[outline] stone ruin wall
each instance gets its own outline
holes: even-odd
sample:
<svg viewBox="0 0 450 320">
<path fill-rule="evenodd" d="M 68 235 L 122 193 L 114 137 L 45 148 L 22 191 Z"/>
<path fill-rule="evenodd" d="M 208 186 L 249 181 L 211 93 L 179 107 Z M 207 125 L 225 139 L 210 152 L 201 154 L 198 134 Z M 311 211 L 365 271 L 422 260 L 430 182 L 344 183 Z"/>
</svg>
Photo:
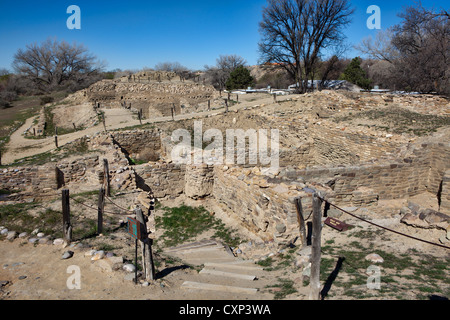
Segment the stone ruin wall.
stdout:
<svg viewBox="0 0 450 320">
<path fill-rule="evenodd" d="M 218 95 L 214 87 L 198 83 L 182 82 L 151 82 L 146 83 L 132 82 L 126 82 L 107 80 L 103 80 L 86 89 L 84 95 L 88 101 L 94 105 L 111 108 L 131 107 L 137 110 L 142 109 L 144 118 L 159 116 L 171 116 L 171 108 L 175 105 L 175 113 L 179 114 L 184 112 L 184 107 L 194 106 L 216 98 Z"/>
<path fill-rule="evenodd" d="M 450 173 L 447 166 L 450 161 L 450 143 L 433 143 L 419 145 L 404 159 L 387 163 L 305 169 L 282 168 L 276 173 L 257 168 L 246 168 L 202 165 L 196 166 L 189 166 L 163 162 L 153 162 L 130 167 L 125 150 L 127 146 L 136 146 L 136 141 L 150 143 L 161 151 L 164 147 L 157 130 L 119 132 L 104 134 L 91 138 L 91 142 L 96 149 L 103 145 L 107 153 L 103 156 L 96 155 L 68 160 L 42 166 L 19 167 L 0 170 L 0 184 L 2 188 L 23 190 L 26 198 L 44 198 L 48 195 L 55 194 L 61 186 L 56 168 L 63 173 L 65 186 L 70 188 L 73 183 L 81 183 L 101 186 L 102 180 L 102 158 L 109 158 L 112 187 L 119 190 L 139 188 L 146 191 L 152 191 L 157 198 L 174 198 L 182 194 L 194 199 L 212 197 L 223 207 L 225 212 L 251 232 L 265 240 L 290 241 L 294 235 L 298 235 L 297 215 L 294 203 L 295 197 L 301 197 L 305 218 L 312 212 L 311 188 L 322 191 L 330 201 L 341 206 L 363 206 L 376 205 L 378 200 L 406 198 L 427 191 L 440 196 L 441 211 L 448 214 L 450 205 Z M 131 152 L 140 152 L 136 149 Z"/>
</svg>

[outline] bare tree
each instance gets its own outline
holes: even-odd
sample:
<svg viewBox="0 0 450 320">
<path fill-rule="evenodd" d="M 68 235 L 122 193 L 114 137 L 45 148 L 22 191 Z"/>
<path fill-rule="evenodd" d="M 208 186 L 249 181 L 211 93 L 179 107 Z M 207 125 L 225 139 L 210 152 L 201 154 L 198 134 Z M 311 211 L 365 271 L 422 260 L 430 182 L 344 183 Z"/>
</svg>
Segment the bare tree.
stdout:
<svg viewBox="0 0 450 320">
<path fill-rule="evenodd" d="M 299 85 L 300 92 L 305 92 L 307 88 L 307 81 L 311 79 L 315 68 L 324 49 L 340 45 L 345 39 L 343 28 L 350 23 L 350 17 L 354 11 L 350 6 L 348 0 L 268 0 L 268 5 L 263 10 L 263 17 L 259 27 L 262 38 L 259 47 L 262 62 L 280 63 L 291 75 Z"/>
<path fill-rule="evenodd" d="M 99 72 L 103 69 L 103 65 L 97 61 L 95 57 L 82 45 L 71 45 L 64 41 L 60 42 L 54 40 L 48 39 L 40 45 L 36 44 L 27 45 L 25 50 L 19 49 L 14 57 L 13 66 L 15 71 L 33 81 L 38 88 L 43 91 L 50 91 L 54 89 L 70 82 L 77 85 L 82 85 L 90 81 L 94 75 L 97 81 Z"/>
<path fill-rule="evenodd" d="M 204 66 L 207 81 L 213 85 L 216 89 L 220 90 L 224 90 L 227 81 L 231 73 L 239 67 L 247 65 L 247 61 L 243 58 L 237 55 L 220 55 L 218 59 L 216 59 L 216 66 Z"/>
<path fill-rule="evenodd" d="M 450 95 L 449 87 L 450 67 L 450 18 L 447 12 L 443 9 L 439 12 L 424 8 L 420 2 L 414 6 L 408 7 L 398 15 L 403 21 L 386 32 L 379 32 L 375 40 L 371 39 L 366 39 L 356 48 L 373 58 L 386 61 L 391 64 L 390 77 L 397 89 L 410 90 L 422 92 L 434 92 Z"/>
</svg>

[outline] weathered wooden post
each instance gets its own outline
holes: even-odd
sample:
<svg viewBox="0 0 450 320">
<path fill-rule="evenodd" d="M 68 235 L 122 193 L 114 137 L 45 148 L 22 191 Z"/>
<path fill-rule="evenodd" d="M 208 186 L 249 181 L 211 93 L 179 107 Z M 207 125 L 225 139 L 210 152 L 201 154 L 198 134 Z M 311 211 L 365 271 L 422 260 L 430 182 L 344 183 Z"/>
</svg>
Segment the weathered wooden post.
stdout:
<svg viewBox="0 0 450 320">
<path fill-rule="evenodd" d="M 142 232 L 140 241 L 141 245 L 142 260 L 143 266 L 143 270 L 147 281 L 153 281 L 155 278 L 155 271 L 153 259 L 152 254 L 152 249 L 151 247 L 152 243 L 152 239 L 148 239 L 147 225 L 141 208 L 137 207 L 134 211 L 136 215 L 136 219 L 142 224 Z"/>
<path fill-rule="evenodd" d="M 55 144 L 56 148 L 60 147 L 58 145 L 58 136 L 57 127 L 55 127 Z"/>
<path fill-rule="evenodd" d="M 104 175 L 103 188 L 104 188 L 106 192 L 106 196 L 110 197 L 111 196 L 110 185 L 110 179 L 109 164 L 107 159 L 103 159 L 103 177 Z"/>
<path fill-rule="evenodd" d="M 104 131 L 107 132 L 106 125 L 105 115 L 103 112 L 102 116 L 102 120 L 104 128 Z"/>
<path fill-rule="evenodd" d="M 322 212 L 321 208 L 322 204 L 322 200 L 318 196 L 316 193 L 313 196 L 313 205 L 312 238 L 312 245 L 311 266 L 310 289 L 310 293 L 309 300 L 320 300 L 320 274 L 321 252 L 321 244 L 322 216 Z"/>
<path fill-rule="evenodd" d="M 64 189 L 63 191 L 62 189 L 62 202 L 63 224 L 63 231 L 64 239 L 68 245 L 69 244 L 70 244 L 72 240 L 72 226 L 70 220 L 70 196 L 69 191 L 68 189 Z"/>
<path fill-rule="evenodd" d="M 302 243 L 302 247 L 306 247 L 307 245 L 307 239 L 305 222 L 303 214 L 303 210 L 301 202 L 301 198 L 300 197 L 295 199 L 295 202 L 297 214 L 297 218 L 299 226 L 300 234 L 300 238 Z"/>
<path fill-rule="evenodd" d="M 236 99 L 238 103 L 239 101 L 239 94 L 236 94 Z"/>
<path fill-rule="evenodd" d="M 103 232 L 103 218 L 105 199 L 105 189 L 103 188 L 101 188 L 99 192 L 98 205 L 98 219 L 97 232 L 98 234 L 102 234 Z"/>
<path fill-rule="evenodd" d="M 211 100 L 208 100 L 208 111 L 212 110 L 211 109 Z"/>
<path fill-rule="evenodd" d="M 174 122 L 174 107 L 172 107 L 171 110 L 172 119 Z"/>
<path fill-rule="evenodd" d="M 225 99 L 225 103 L 226 107 L 225 113 L 228 113 L 228 99 Z"/>
</svg>

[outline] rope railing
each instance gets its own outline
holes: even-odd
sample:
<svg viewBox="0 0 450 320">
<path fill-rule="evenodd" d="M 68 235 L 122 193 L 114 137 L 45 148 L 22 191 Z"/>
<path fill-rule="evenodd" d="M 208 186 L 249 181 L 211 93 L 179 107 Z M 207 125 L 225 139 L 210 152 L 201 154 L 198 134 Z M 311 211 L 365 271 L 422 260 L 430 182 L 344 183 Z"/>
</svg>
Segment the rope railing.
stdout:
<svg viewBox="0 0 450 320">
<path fill-rule="evenodd" d="M 343 212 L 344 213 L 364 222 L 393 233 L 412 239 L 418 241 L 432 245 L 447 249 L 450 249 L 450 247 L 440 244 L 432 242 L 412 236 L 392 229 L 385 227 L 365 219 L 349 212 L 339 207 L 325 199 L 319 195 L 317 195 L 319 199 L 320 199 L 331 206 Z"/>
</svg>

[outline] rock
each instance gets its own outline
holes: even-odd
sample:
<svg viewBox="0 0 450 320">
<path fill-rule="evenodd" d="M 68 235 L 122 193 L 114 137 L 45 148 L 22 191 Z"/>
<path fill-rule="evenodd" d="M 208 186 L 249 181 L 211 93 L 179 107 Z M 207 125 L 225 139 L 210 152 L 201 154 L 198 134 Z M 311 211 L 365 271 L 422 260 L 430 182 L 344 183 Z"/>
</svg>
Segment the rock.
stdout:
<svg viewBox="0 0 450 320">
<path fill-rule="evenodd" d="M 96 252 L 96 250 L 90 250 L 86 252 L 85 253 L 84 255 L 85 257 L 90 256 L 92 257 Z"/>
<path fill-rule="evenodd" d="M 0 235 L 7 235 L 9 231 L 7 228 L 5 228 L 0 231 Z"/>
<path fill-rule="evenodd" d="M 23 280 L 27 278 L 27 276 L 19 276 L 18 278 L 19 280 Z"/>
<path fill-rule="evenodd" d="M 446 230 L 446 237 L 449 241 L 450 239 L 450 226 L 448 226 Z"/>
<path fill-rule="evenodd" d="M 276 230 L 280 233 L 285 233 L 286 231 L 286 225 L 282 223 L 280 223 L 276 225 Z"/>
<path fill-rule="evenodd" d="M 17 234 L 15 231 L 9 231 L 6 238 L 7 240 L 12 241 L 16 238 Z"/>
<path fill-rule="evenodd" d="M 304 269 L 302 273 L 303 276 L 310 277 L 311 273 L 311 263 L 308 263 L 308 264 Z"/>
<path fill-rule="evenodd" d="M 443 235 L 439 238 L 439 241 L 443 244 L 445 244 L 450 241 L 448 240 L 447 239 L 447 238 L 445 234 Z"/>
<path fill-rule="evenodd" d="M 384 261 L 384 259 L 379 255 L 375 253 L 374 253 L 367 255 L 365 258 L 365 259 L 374 263 L 383 263 Z"/>
<path fill-rule="evenodd" d="M 23 232 L 19 234 L 18 238 L 23 239 L 21 238 L 25 238 L 29 235 L 28 234 L 27 232 Z"/>
<path fill-rule="evenodd" d="M 75 252 L 70 251 L 66 251 L 62 256 L 62 259 L 69 259 L 73 257 L 74 253 Z"/>
<path fill-rule="evenodd" d="M 126 264 L 123 266 L 123 270 L 125 270 L 127 272 L 134 272 L 136 268 L 135 267 L 133 264 Z"/>
<path fill-rule="evenodd" d="M 37 238 L 30 238 L 28 241 L 29 243 L 34 244 L 38 242 L 40 240 Z"/>
<path fill-rule="evenodd" d="M 94 261 L 100 260 L 104 258 L 105 256 L 105 252 L 102 250 L 98 251 L 97 250 L 93 256 L 92 256 L 91 260 Z"/>
<path fill-rule="evenodd" d="M 41 232 L 39 234 L 38 232 L 36 236 L 39 238 L 41 238 L 45 237 L 45 234 Z"/>
<path fill-rule="evenodd" d="M 60 238 L 57 239 L 56 238 L 53 242 L 53 245 L 63 245 L 64 243 L 64 239 Z"/>
<path fill-rule="evenodd" d="M 43 237 L 39 239 L 38 238 L 38 243 L 41 244 L 50 244 L 51 242 L 50 238 L 48 237 L 50 236 L 45 236 L 47 237 Z"/>
</svg>

